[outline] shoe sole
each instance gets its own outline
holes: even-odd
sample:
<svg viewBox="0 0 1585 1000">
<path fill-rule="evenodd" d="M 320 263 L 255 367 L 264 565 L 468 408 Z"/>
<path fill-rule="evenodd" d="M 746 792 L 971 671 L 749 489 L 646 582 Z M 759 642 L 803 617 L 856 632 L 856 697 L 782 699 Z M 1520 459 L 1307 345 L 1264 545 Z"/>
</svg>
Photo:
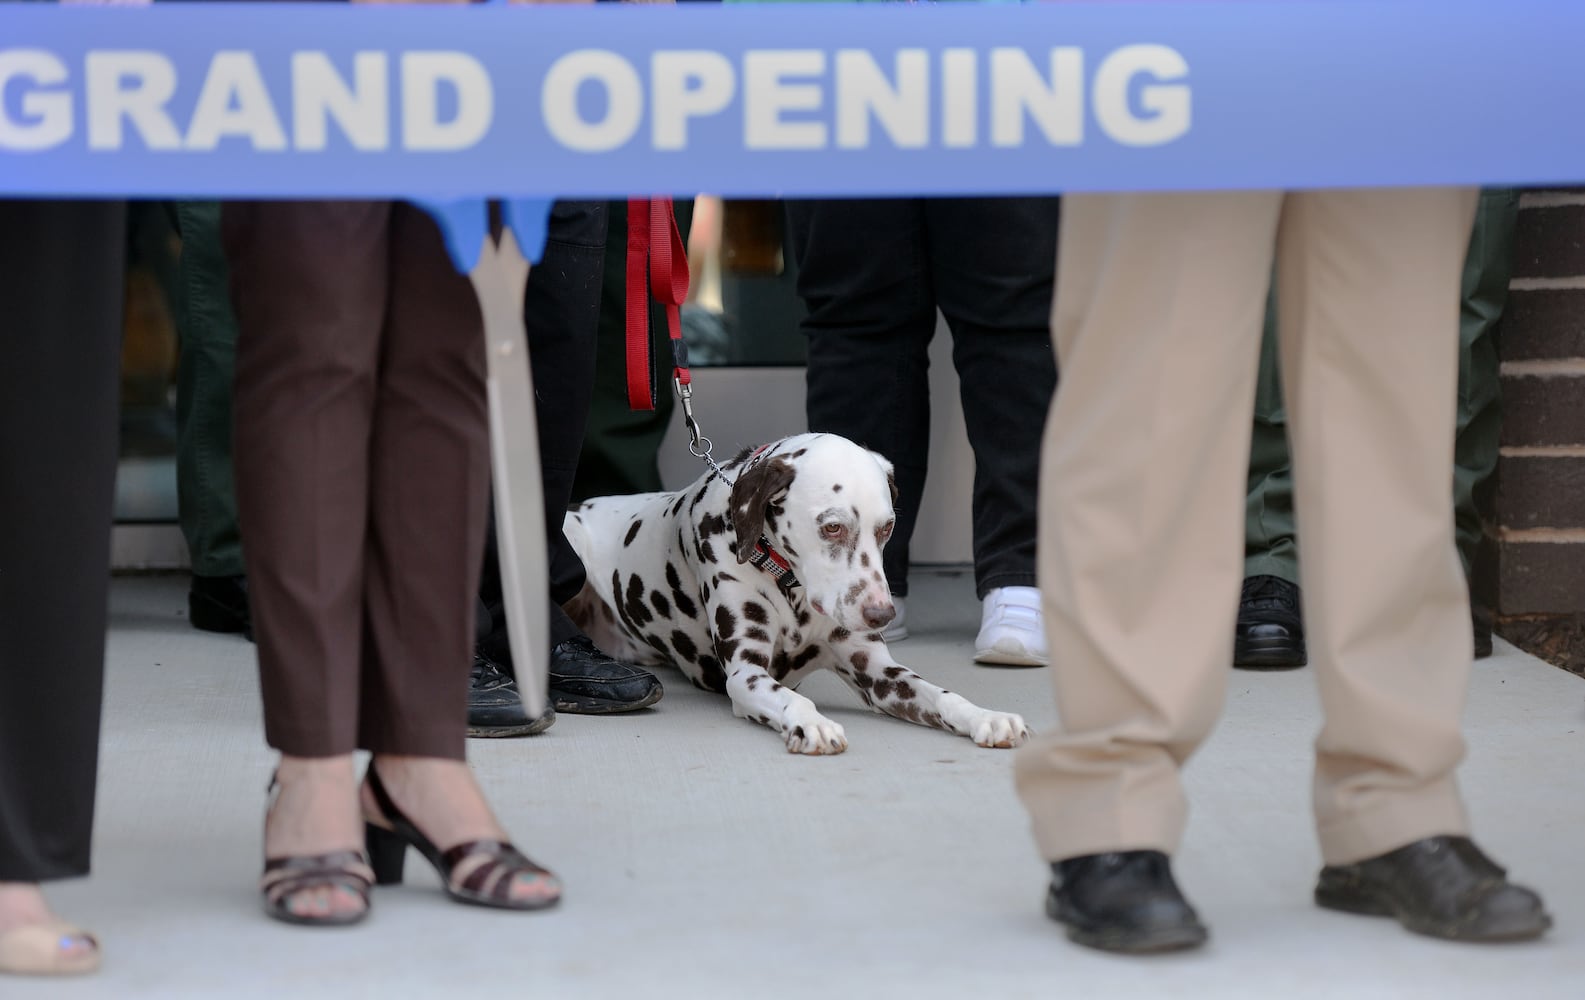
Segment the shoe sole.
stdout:
<svg viewBox="0 0 1585 1000">
<path fill-rule="evenodd" d="M 1321 908 L 1353 915 L 1380 917 L 1393 919 L 1412 933 L 1439 939 L 1472 943 L 1503 943 L 1533 940 L 1545 933 L 1552 925 L 1551 918 L 1544 912 L 1525 920 L 1500 923 L 1478 933 L 1472 933 L 1469 927 L 1420 919 L 1400 912 L 1391 902 L 1371 893 L 1358 889 L 1331 887 L 1323 884 L 1316 887 L 1313 900 Z"/>
<path fill-rule="evenodd" d="M 514 726 L 502 726 L 490 727 L 469 725 L 466 734 L 469 738 L 513 738 L 537 735 L 549 729 L 555 722 L 555 714 L 548 713 L 543 717 L 526 725 Z"/>
<path fill-rule="evenodd" d="M 993 648 L 975 651 L 974 662 L 983 665 L 1019 667 L 1042 667 L 1048 665 L 1048 659 L 1023 652 L 1008 652 Z"/>
<path fill-rule="evenodd" d="M 593 698 L 584 698 L 574 699 L 552 693 L 552 704 L 556 712 L 577 715 L 600 715 L 619 714 L 641 710 L 652 706 L 660 701 L 664 695 L 664 688 L 657 686 L 653 692 L 640 701 L 632 702 L 619 702 Z"/>
<path fill-rule="evenodd" d="M 1290 641 L 1256 641 L 1240 640 L 1235 643 L 1233 666 L 1242 669 L 1271 670 L 1300 668 L 1307 665 L 1307 651 L 1302 644 L 1296 645 Z"/>
<path fill-rule="evenodd" d="M 1048 895 L 1046 902 L 1046 913 L 1049 918 L 1063 926 L 1069 940 L 1082 946 L 1106 952 L 1134 955 L 1158 954 L 1189 950 L 1203 945 L 1209 938 L 1208 930 L 1200 924 L 1173 927 L 1126 934 L 1091 931 L 1071 923 L 1063 918 L 1059 903 Z"/>
<path fill-rule="evenodd" d="M 250 629 L 250 623 L 229 609 L 209 600 L 189 595 L 189 621 L 192 626 L 203 631 L 227 634 L 247 634 Z"/>
</svg>

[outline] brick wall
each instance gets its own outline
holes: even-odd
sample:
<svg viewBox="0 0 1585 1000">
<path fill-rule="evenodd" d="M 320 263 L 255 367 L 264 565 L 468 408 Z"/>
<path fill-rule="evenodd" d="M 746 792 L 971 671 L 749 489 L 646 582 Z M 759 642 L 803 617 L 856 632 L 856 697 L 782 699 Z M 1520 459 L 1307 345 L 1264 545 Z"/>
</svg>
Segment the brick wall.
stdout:
<svg viewBox="0 0 1585 1000">
<path fill-rule="evenodd" d="M 1510 300 L 1501 325 L 1503 433 L 1493 515 L 1496 559 L 1495 580 L 1498 633 L 1540 656 L 1585 674 L 1585 188 L 1569 191 L 1536 191 L 1525 194 L 1520 206 Z"/>
</svg>

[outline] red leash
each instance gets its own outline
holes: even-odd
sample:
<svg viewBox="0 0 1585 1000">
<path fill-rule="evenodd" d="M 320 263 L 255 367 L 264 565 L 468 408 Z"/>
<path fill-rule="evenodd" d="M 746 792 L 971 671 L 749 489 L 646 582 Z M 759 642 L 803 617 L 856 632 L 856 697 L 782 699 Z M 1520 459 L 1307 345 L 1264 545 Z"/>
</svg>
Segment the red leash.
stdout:
<svg viewBox="0 0 1585 1000">
<path fill-rule="evenodd" d="M 650 295 L 665 306 L 668 330 L 673 353 L 674 379 L 679 388 L 691 384 L 686 345 L 681 336 L 680 309 L 687 297 L 689 284 L 687 252 L 675 219 L 673 201 L 669 199 L 629 199 L 627 206 L 626 287 L 626 364 L 629 405 L 632 410 L 655 410 L 653 366 L 650 351 Z"/>
</svg>

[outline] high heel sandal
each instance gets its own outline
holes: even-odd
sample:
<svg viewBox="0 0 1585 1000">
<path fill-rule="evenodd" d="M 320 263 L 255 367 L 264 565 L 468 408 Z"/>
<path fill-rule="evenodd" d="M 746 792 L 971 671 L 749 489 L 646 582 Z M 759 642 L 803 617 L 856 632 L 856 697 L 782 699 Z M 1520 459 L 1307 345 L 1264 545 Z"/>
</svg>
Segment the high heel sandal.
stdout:
<svg viewBox="0 0 1585 1000">
<path fill-rule="evenodd" d="M 101 952 L 97 939 L 91 934 L 62 920 L 19 926 L 0 934 L 0 974 L 55 976 L 85 974 L 98 971 L 101 964 Z M 69 942 L 84 942 L 89 947 L 72 952 L 62 947 Z"/>
<path fill-rule="evenodd" d="M 440 875 L 447 895 L 462 903 L 512 910 L 534 910 L 550 907 L 560 901 L 560 882 L 551 872 L 531 860 L 509 843 L 489 839 L 468 841 L 442 851 L 419 830 L 392 800 L 372 762 L 367 770 L 366 782 L 384 819 L 391 824 L 391 829 L 366 821 L 366 842 L 377 885 L 401 884 L 406 850 L 409 846 L 419 851 Z M 541 875 L 556 891 L 554 896 L 514 899 L 510 892 L 519 874 Z M 452 875 L 464 862 L 481 857 L 485 858 L 458 884 Z"/>
<path fill-rule="evenodd" d="M 342 850 L 323 854 L 267 858 L 259 884 L 265 911 L 269 916 L 287 923 L 309 926 L 346 926 L 358 923 L 367 917 L 370 907 L 369 893 L 374 881 L 374 872 L 364 852 L 356 850 Z M 296 894 L 318 888 L 341 890 L 361 899 L 362 907 L 352 911 L 326 914 L 294 913 L 290 908 L 290 899 Z M 273 775 L 268 791 L 273 792 L 279 787 Z"/>
</svg>

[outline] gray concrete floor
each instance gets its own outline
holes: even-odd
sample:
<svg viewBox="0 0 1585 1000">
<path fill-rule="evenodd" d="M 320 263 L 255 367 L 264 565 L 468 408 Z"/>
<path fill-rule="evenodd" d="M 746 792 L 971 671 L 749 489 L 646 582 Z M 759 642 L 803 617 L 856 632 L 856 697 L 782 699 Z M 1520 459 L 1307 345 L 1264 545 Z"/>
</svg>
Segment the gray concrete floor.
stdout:
<svg viewBox="0 0 1585 1000">
<path fill-rule="evenodd" d="M 1585 769 L 1585 682 L 1505 646 L 1477 667 L 1467 717 L 1471 751 L 1462 775 L 1481 841 L 1523 880 L 1544 889 L 1558 925 L 1547 941 L 1517 948 L 1460 947 L 1414 938 L 1390 923 L 1319 912 L 1307 900 L 1319 859 L 1310 828 L 1307 767 L 1319 716 L 1310 672 L 1234 675 L 1224 725 L 1187 772 L 1195 810 L 1177 871 L 1214 931 L 1211 947 L 1193 955 L 1127 961 L 1072 948 L 1040 913 L 1044 874 L 1010 783 L 1011 754 L 862 712 L 838 683 L 817 677 L 804 689 L 845 725 L 852 749 L 836 758 L 789 757 L 771 732 L 732 717 L 726 700 L 696 691 L 667 671 L 668 695 L 657 708 L 628 718 L 564 717 L 537 739 L 472 743 L 472 762 L 519 845 L 561 872 L 569 891 L 559 911 L 521 915 L 451 905 L 415 857 L 408 887 L 378 891 L 373 917 L 358 929 L 314 932 L 267 921 L 253 892 L 270 755 L 262 743 L 253 647 L 238 639 L 195 633 L 184 624 L 184 578 L 128 578 L 115 583 L 94 877 L 52 888 L 58 909 L 99 931 L 108 948 L 105 973 L 88 981 L 0 981 L 6 1000 L 39 997 L 1024 997 L 1585 997 Z M 914 637 L 896 647 L 901 660 L 984 705 L 1021 712 L 1039 730 L 1056 716 L 1044 672 L 978 668 L 969 663 L 978 610 L 966 575 L 919 575 L 909 613 Z"/>
</svg>

